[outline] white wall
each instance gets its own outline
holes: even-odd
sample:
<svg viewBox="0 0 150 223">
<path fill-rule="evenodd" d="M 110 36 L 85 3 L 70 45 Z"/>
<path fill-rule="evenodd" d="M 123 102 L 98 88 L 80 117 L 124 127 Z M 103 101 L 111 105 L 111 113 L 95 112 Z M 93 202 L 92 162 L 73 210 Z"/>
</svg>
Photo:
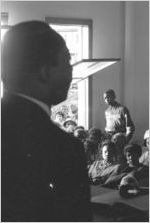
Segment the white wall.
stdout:
<svg viewBox="0 0 150 223">
<path fill-rule="evenodd" d="M 123 3 L 119 2 L 102 2 L 94 1 L 96 2 L 86 1 L 69 1 L 65 2 L 61 1 L 25 1 L 16 2 L 10 1 L 2 1 L 2 11 L 7 11 L 9 14 L 9 21 L 10 25 L 26 20 L 37 19 L 44 20 L 45 16 L 57 17 L 82 18 L 93 19 L 93 57 L 114 57 L 121 56 L 121 49 L 122 39 L 120 36 L 121 32 L 122 20 L 123 15 L 121 10 Z"/>
<path fill-rule="evenodd" d="M 91 81 L 91 104 L 90 111 L 92 111 L 91 120 L 91 124 L 103 129 L 105 124 L 104 119 L 104 112 L 105 106 L 102 97 L 104 91 L 109 88 L 113 88 L 116 92 L 118 100 L 124 103 L 130 110 L 136 125 L 136 132 L 135 139 L 142 136 L 145 129 L 148 128 L 148 91 L 149 87 L 148 78 L 148 40 L 149 36 L 148 29 L 148 2 L 142 2 L 102 1 L 92 2 L 94 1 L 69 1 L 65 2 L 51 1 L 42 2 L 28 1 L 24 2 L 2 1 L 2 11 L 5 11 L 9 13 L 9 24 L 11 25 L 26 20 L 36 19 L 40 20 L 44 20 L 45 16 L 79 18 L 93 19 L 93 58 L 110 58 L 114 57 L 121 58 L 121 62 L 119 64 L 115 64 L 108 68 L 96 74 Z M 124 62 L 124 56 L 125 58 L 125 65 Z"/>
<path fill-rule="evenodd" d="M 142 141 L 145 130 L 148 129 L 149 123 L 149 7 L 148 2 L 127 2 L 126 4 L 125 13 L 126 17 L 125 18 L 125 30 L 126 35 L 125 42 L 125 68 L 124 87 L 125 85 L 124 98 L 125 104 L 129 107 L 131 112 L 134 117 L 134 120 L 136 128 L 136 132 L 134 140 L 138 141 Z"/>
</svg>

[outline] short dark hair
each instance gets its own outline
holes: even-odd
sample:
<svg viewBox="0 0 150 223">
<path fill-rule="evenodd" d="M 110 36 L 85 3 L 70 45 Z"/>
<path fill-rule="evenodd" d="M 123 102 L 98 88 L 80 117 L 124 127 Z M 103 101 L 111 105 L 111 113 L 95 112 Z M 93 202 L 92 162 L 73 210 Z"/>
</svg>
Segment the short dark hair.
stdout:
<svg viewBox="0 0 150 223">
<path fill-rule="evenodd" d="M 125 146 L 126 144 L 126 137 L 124 133 L 119 132 L 119 133 L 114 134 L 111 139 L 112 142 L 116 144 L 116 143 L 120 142 L 120 145 Z"/>
<path fill-rule="evenodd" d="M 126 146 L 125 145 L 124 152 L 125 157 L 127 152 L 134 154 L 133 153 L 138 155 L 140 157 L 142 154 L 142 149 L 140 145 L 133 143 L 131 144 L 130 144 Z"/>
<path fill-rule="evenodd" d="M 75 128 L 75 132 L 77 130 L 81 130 L 79 129 L 84 130 L 86 129 L 82 126 L 76 126 Z"/>
<path fill-rule="evenodd" d="M 55 116 L 58 115 L 62 116 L 64 119 L 65 115 L 62 111 L 57 111 L 55 115 Z"/>
<path fill-rule="evenodd" d="M 94 135 L 96 137 L 101 138 L 102 134 L 101 130 L 97 128 L 93 127 L 90 129 L 89 130 L 89 135 Z"/>
<path fill-rule="evenodd" d="M 2 79 L 5 84 L 7 78 L 11 78 L 11 75 L 8 73 L 18 73 L 22 72 L 26 73 L 33 72 L 37 72 L 41 66 L 47 64 L 56 65 L 58 60 L 58 55 L 61 49 L 65 43 L 62 37 L 55 31 L 46 23 L 41 21 L 26 21 L 28 22 L 23 22 L 13 26 L 9 29 L 5 35 L 2 45 Z"/>
<path fill-rule="evenodd" d="M 116 151 L 116 148 L 115 143 L 114 143 L 109 140 L 106 140 L 102 142 L 102 144 L 101 148 L 105 147 L 103 146 L 108 146 L 110 151 L 112 151 L 115 155 Z"/>
<path fill-rule="evenodd" d="M 114 90 L 112 89 L 108 89 L 105 93 L 105 94 L 113 96 L 115 99 L 116 97 L 116 95 Z"/>
<path fill-rule="evenodd" d="M 83 129 L 76 129 L 77 130 L 78 138 L 81 139 L 85 139 L 86 137 L 86 131 Z M 74 131 L 75 134 L 75 129 Z"/>
<path fill-rule="evenodd" d="M 66 120 L 63 124 L 64 127 L 66 127 L 67 123 L 70 123 L 72 125 L 77 126 L 77 124 L 74 120 L 70 119 L 66 119 Z"/>
</svg>

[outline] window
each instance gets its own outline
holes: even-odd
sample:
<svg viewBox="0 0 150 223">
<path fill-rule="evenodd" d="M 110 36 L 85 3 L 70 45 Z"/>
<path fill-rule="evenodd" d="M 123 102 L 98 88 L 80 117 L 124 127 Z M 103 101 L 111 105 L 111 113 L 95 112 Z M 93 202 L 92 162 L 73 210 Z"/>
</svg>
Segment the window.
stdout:
<svg viewBox="0 0 150 223">
<path fill-rule="evenodd" d="M 50 18 L 48 17 L 45 19 L 48 24 L 54 29 L 64 38 L 71 55 L 71 64 L 73 64 L 83 59 L 88 59 L 91 55 L 91 41 L 92 21 L 90 20 L 67 19 L 54 18 Z M 64 114 L 65 112 L 65 118 L 69 117 L 75 120 L 78 124 L 78 125 L 82 125 L 86 128 L 88 129 L 89 121 L 89 116 L 88 109 L 89 105 L 88 100 L 88 90 L 89 82 L 88 77 L 87 79 L 80 81 L 80 79 L 73 79 L 68 93 L 68 97 L 67 100 L 52 108 L 52 119 L 55 119 L 55 115 L 57 111 L 63 111 Z"/>
<path fill-rule="evenodd" d="M 54 29 L 63 37 L 70 52 L 71 56 L 71 64 L 75 64 L 74 63 L 79 61 L 84 58 L 88 58 L 89 53 L 88 42 L 89 33 L 87 32 L 89 31 L 87 26 L 83 25 L 60 25 L 50 24 L 50 26 Z"/>
</svg>

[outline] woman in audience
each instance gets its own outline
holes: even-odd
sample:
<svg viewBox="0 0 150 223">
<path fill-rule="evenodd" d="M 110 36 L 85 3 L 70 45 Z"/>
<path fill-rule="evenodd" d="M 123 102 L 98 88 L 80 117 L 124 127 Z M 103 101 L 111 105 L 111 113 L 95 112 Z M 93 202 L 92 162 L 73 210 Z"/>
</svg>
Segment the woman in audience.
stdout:
<svg viewBox="0 0 150 223">
<path fill-rule="evenodd" d="M 142 156 L 140 158 L 140 162 L 147 166 L 149 166 L 149 129 L 147 130 L 146 131 L 144 135 L 144 146 Z"/>
<path fill-rule="evenodd" d="M 141 185 L 145 184 L 146 187 L 148 185 L 149 173 L 149 168 L 141 163 L 139 161 L 142 151 L 141 146 L 137 144 L 129 144 L 131 145 L 127 145 L 124 150 L 124 154 L 126 158 L 126 164 L 125 166 L 123 165 L 118 166 L 118 170 L 109 177 L 105 183 L 105 185 L 114 188 L 118 188 L 119 185 L 123 177 L 128 176 L 134 178 L 138 181 L 139 185 Z"/>
<path fill-rule="evenodd" d="M 105 183 L 105 182 L 110 175 L 110 174 L 116 170 L 118 165 L 116 165 L 115 158 L 116 152 L 115 148 L 115 144 L 113 142 L 109 141 L 105 141 L 102 145 L 102 160 L 96 160 L 90 167 L 88 173 L 89 177 L 93 183 L 94 182 L 101 183 L 101 184 Z"/>
</svg>

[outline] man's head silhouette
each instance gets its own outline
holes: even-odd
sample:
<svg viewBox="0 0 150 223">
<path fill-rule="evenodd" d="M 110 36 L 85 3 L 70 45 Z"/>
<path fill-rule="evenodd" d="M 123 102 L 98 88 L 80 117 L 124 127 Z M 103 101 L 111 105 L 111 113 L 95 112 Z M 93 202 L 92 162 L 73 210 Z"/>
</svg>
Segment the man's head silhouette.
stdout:
<svg viewBox="0 0 150 223">
<path fill-rule="evenodd" d="M 4 87 L 10 92 L 22 93 L 35 98 L 42 101 L 50 106 L 57 104 L 66 99 L 68 91 L 72 78 L 72 68 L 70 64 L 70 55 L 63 38 L 46 23 L 41 21 L 29 21 L 27 22 L 23 22 L 13 26 L 10 29 L 6 34 L 4 40 L 2 44 L 2 79 L 4 83 Z"/>
</svg>

